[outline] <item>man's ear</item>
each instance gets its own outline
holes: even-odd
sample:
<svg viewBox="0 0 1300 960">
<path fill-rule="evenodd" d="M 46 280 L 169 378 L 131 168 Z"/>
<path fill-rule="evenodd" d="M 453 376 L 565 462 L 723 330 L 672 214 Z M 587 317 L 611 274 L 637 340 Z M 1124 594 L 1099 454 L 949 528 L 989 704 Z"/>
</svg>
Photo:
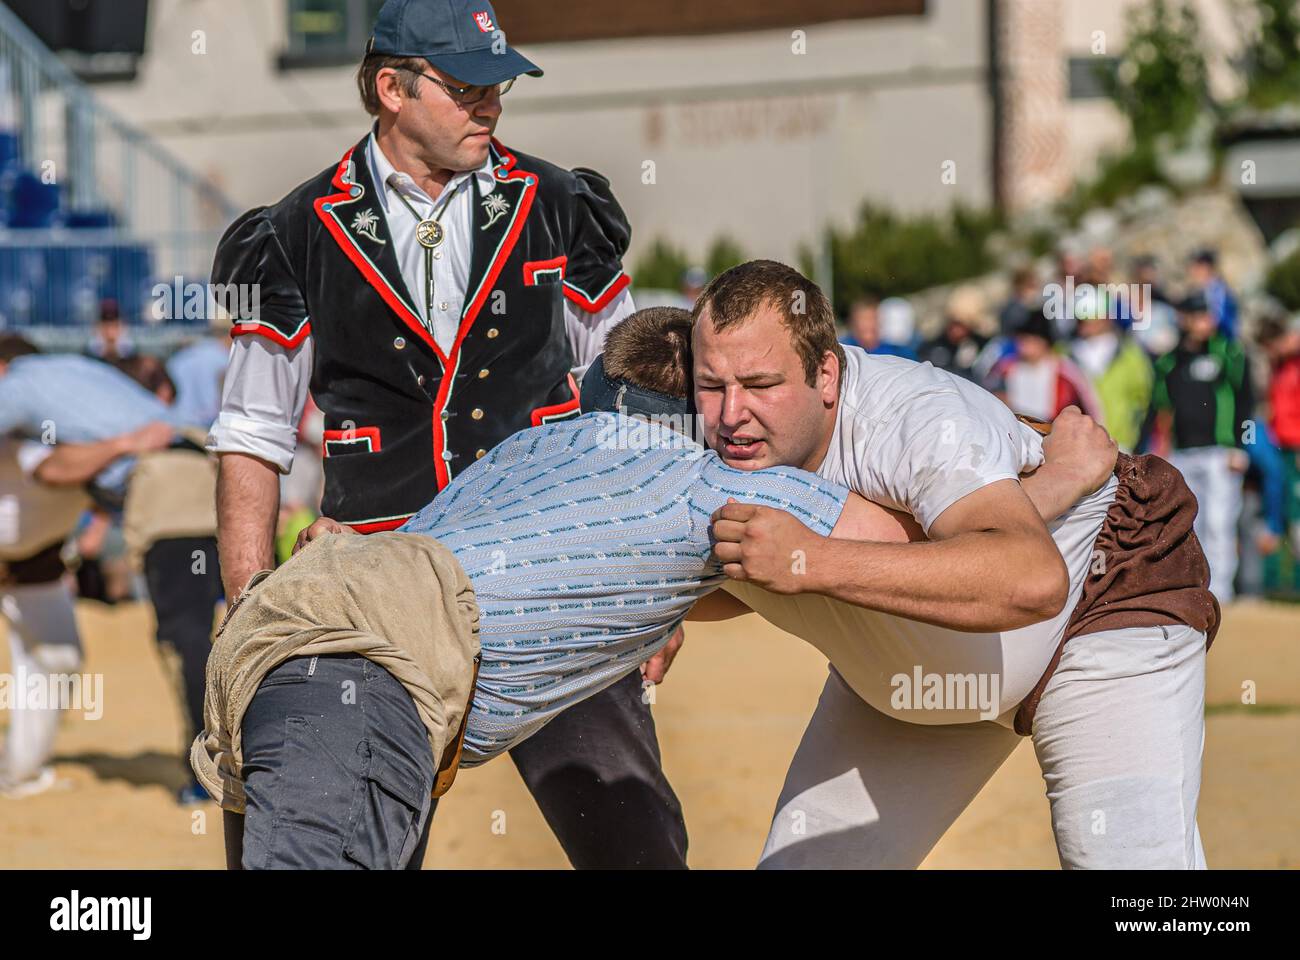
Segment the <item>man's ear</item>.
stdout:
<svg viewBox="0 0 1300 960">
<path fill-rule="evenodd" d="M 399 113 L 402 103 L 403 95 L 398 72 L 395 68 L 382 68 L 376 76 L 376 93 L 383 108 L 393 113 Z"/>
<path fill-rule="evenodd" d="M 835 403 L 840 395 L 839 382 L 841 374 L 839 357 L 832 351 L 826 351 L 823 355 L 818 374 L 823 402 L 828 405 Z"/>
</svg>

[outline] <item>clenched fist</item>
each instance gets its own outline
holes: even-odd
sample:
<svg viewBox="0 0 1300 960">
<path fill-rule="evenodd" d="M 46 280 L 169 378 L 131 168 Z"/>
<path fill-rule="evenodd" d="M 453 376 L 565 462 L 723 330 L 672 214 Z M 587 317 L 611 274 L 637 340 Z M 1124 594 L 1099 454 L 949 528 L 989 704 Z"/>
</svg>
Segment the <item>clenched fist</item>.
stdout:
<svg viewBox="0 0 1300 960">
<path fill-rule="evenodd" d="M 809 557 L 824 540 L 789 513 L 772 508 L 730 501 L 712 515 L 712 529 L 715 541 L 714 554 L 723 565 L 723 573 L 732 579 L 750 582 L 777 593 L 794 594 L 808 590 L 807 566 Z"/>
<path fill-rule="evenodd" d="M 1053 422 L 1051 432 L 1043 439 L 1044 460 L 1075 479 L 1078 485 L 1078 498 L 1089 495 L 1102 487 L 1114 471 L 1119 447 L 1101 425 L 1074 406 L 1067 406 Z"/>
</svg>

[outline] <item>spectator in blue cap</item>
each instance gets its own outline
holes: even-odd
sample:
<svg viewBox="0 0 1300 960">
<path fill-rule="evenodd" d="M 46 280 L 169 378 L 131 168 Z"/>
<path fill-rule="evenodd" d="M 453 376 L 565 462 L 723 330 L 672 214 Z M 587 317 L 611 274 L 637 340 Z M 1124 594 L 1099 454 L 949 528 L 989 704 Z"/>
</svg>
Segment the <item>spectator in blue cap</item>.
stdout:
<svg viewBox="0 0 1300 960">
<path fill-rule="evenodd" d="M 1190 260 L 1188 274 L 1190 281 L 1204 296 L 1210 316 L 1214 319 L 1219 333 L 1229 340 L 1237 339 L 1238 305 L 1235 296 L 1218 269 L 1218 256 L 1216 250 L 1202 249 L 1194 254 Z"/>
</svg>

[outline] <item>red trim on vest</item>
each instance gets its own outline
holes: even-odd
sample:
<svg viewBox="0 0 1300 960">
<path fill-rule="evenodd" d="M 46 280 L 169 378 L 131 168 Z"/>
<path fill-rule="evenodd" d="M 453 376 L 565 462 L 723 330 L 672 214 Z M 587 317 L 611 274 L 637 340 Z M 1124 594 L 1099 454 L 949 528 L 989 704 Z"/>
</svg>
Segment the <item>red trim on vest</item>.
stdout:
<svg viewBox="0 0 1300 960">
<path fill-rule="evenodd" d="M 393 530 L 401 526 L 410 519 L 412 515 L 396 519 L 352 524 L 344 524 L 358 533 L 363 534 Z"/>
<path fill-rule="evenodd" d="M 328 443 L 332 441 L 352 442 L 364 438 L 370 440 L 370 452 L 375 453 L 381 451 L 381 437 L 379 427 L 373 426 L 369 427 L 359 427 L 348 430 L 323 430 L 322 445 L 324 458 L 330 457 Z"/>
<path fill-rule="evenodd" d="M 576 382 L 571 372 L 568 376 L 568 383 L 573 395 L 572 399 L 563 403 L 539 408 L 532 411 L 531 418 L 531 423 L 534 428 L 543 425 L 545 417 L 570 413 L 580 408 L 580 393 Z"/>
<path fill-rule="evenodd" d="M 443 364 L 443 374 L 432 411 L 433 451 L 436 481 L 439 491 L 450 482 L 450 473 L 444 455 L 441 415 L 446 405 L 458 364 L 461 344 L 476 319 L 505 263 L 513 251 L 527 218 L 540 177 L 527 171 L 514 169 L 518 159 L 493 139 L 492 144 L 506 161 L 495 170 L 497 178 L 503 180 L 532 179 L 531 185 L 526 184 L 518 202 L 514 222 L 480 284 L 479 293 L 464 314 L 450 353 L 445 355 L 420 321 L 388 286 L 379 273 L 369 263 L 339 222 L 323 206 L 352 199 L 349 186 L 344 179 L 353 155 L 353 149 L 349 149 L 340 162 L 332 181 L 339 193 L 318 198 L 313 205 L 318 217 L 338 245 L 390 308 L 435 354 Z"/>
<path fill-rule="evenodd" d="M 349 150 L 342 158 L 331 184 L 341 192 L 321 197 L 314 201 L 313 206 L 319 218 L 335 241 L 349 259 L 361 272 L 369 284 L 408 327 L 415 334 L 447 365 L 447 358 L 418 318 L 407 307 L 372 266 L 358 247 L 347 234 L 340 222 L 324 209 L 325 205 L 352 200 L 350 187 L 344 178 L 352 159 L 353 149 Z"/>
<path fill-rule="evenodd" d="M 563 291 L 566 297 L 590 313 L 596 313 L 602 310 L 630 285 L 631 277 L 623 272 L 597 300 L 592 300 L 569 283 L 565 284 Z"/>
<path fill-rule="evenodd" d="M 311 333 L 310 323 L 305 324 L 294 338 L 286 337 L 272 326 L 261 323 L 236 323 L 231 330 L 231 336 L 254 335 L 262 336 L 283 347 L 290 349 L 297 348 Z"/>
<path fill-rule="evenodd" d="M 564 277 L 568 256 L 561 256 L 550 260 L 524 262 L 523 268 L 524 282 L 526 286 L 537 286 L 536 274 L 540 272 L 553 272 L 559 270 L 561 281 Z"/>
</svg>

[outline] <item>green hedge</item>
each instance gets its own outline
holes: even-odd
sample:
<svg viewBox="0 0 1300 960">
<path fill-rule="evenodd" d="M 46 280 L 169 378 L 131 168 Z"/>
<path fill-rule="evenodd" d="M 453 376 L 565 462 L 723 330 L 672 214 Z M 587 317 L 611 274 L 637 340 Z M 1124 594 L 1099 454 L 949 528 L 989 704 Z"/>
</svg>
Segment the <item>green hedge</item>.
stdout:
<svg viewBox="0 0 1300 960">
<path fill-rule="evenodd" d="M 912 294 L 930 287 L 976 277 L 995 268 L 998 264 L 988 250 L 988 239 L 1004 225 L 997 214 L 958 206 L 946 215 L 925 214 L 905 217 L 865 202 L 859 210 L 856 223 L 846 231 L 831 229 L 828 234 L 834 285 L 835 308 L 842 315 L 853 300 L 867 293 L 879 298 Z M 814 252 L 804 249 L 799 260 L 805 272 L 813 276 Z"/>
<path fill-rule="evenodd" d="M 660 289 L 675 290 L 680 287 L 683 273 L 690 267 L 696 264 L 681 248 L 659 237 L 636 263 L 632 274 L 637 286 L 647 289 Z M 710 247 L 702 265 L 711 278 L 732 267 L 749 259 L 744 249 L 733 239 L 725 235 L 716 239 Z"/>
<path fill-rule="evenodd" d="M 1258 109 L 1267 110 L 1284 104 L 1300 102 L 1300 11 L 1292 0 L 1254 0 L 1259 26 L 1248 39 L 1242 58 L 1247 79 L 1246 103 Z"/>
</svg>

